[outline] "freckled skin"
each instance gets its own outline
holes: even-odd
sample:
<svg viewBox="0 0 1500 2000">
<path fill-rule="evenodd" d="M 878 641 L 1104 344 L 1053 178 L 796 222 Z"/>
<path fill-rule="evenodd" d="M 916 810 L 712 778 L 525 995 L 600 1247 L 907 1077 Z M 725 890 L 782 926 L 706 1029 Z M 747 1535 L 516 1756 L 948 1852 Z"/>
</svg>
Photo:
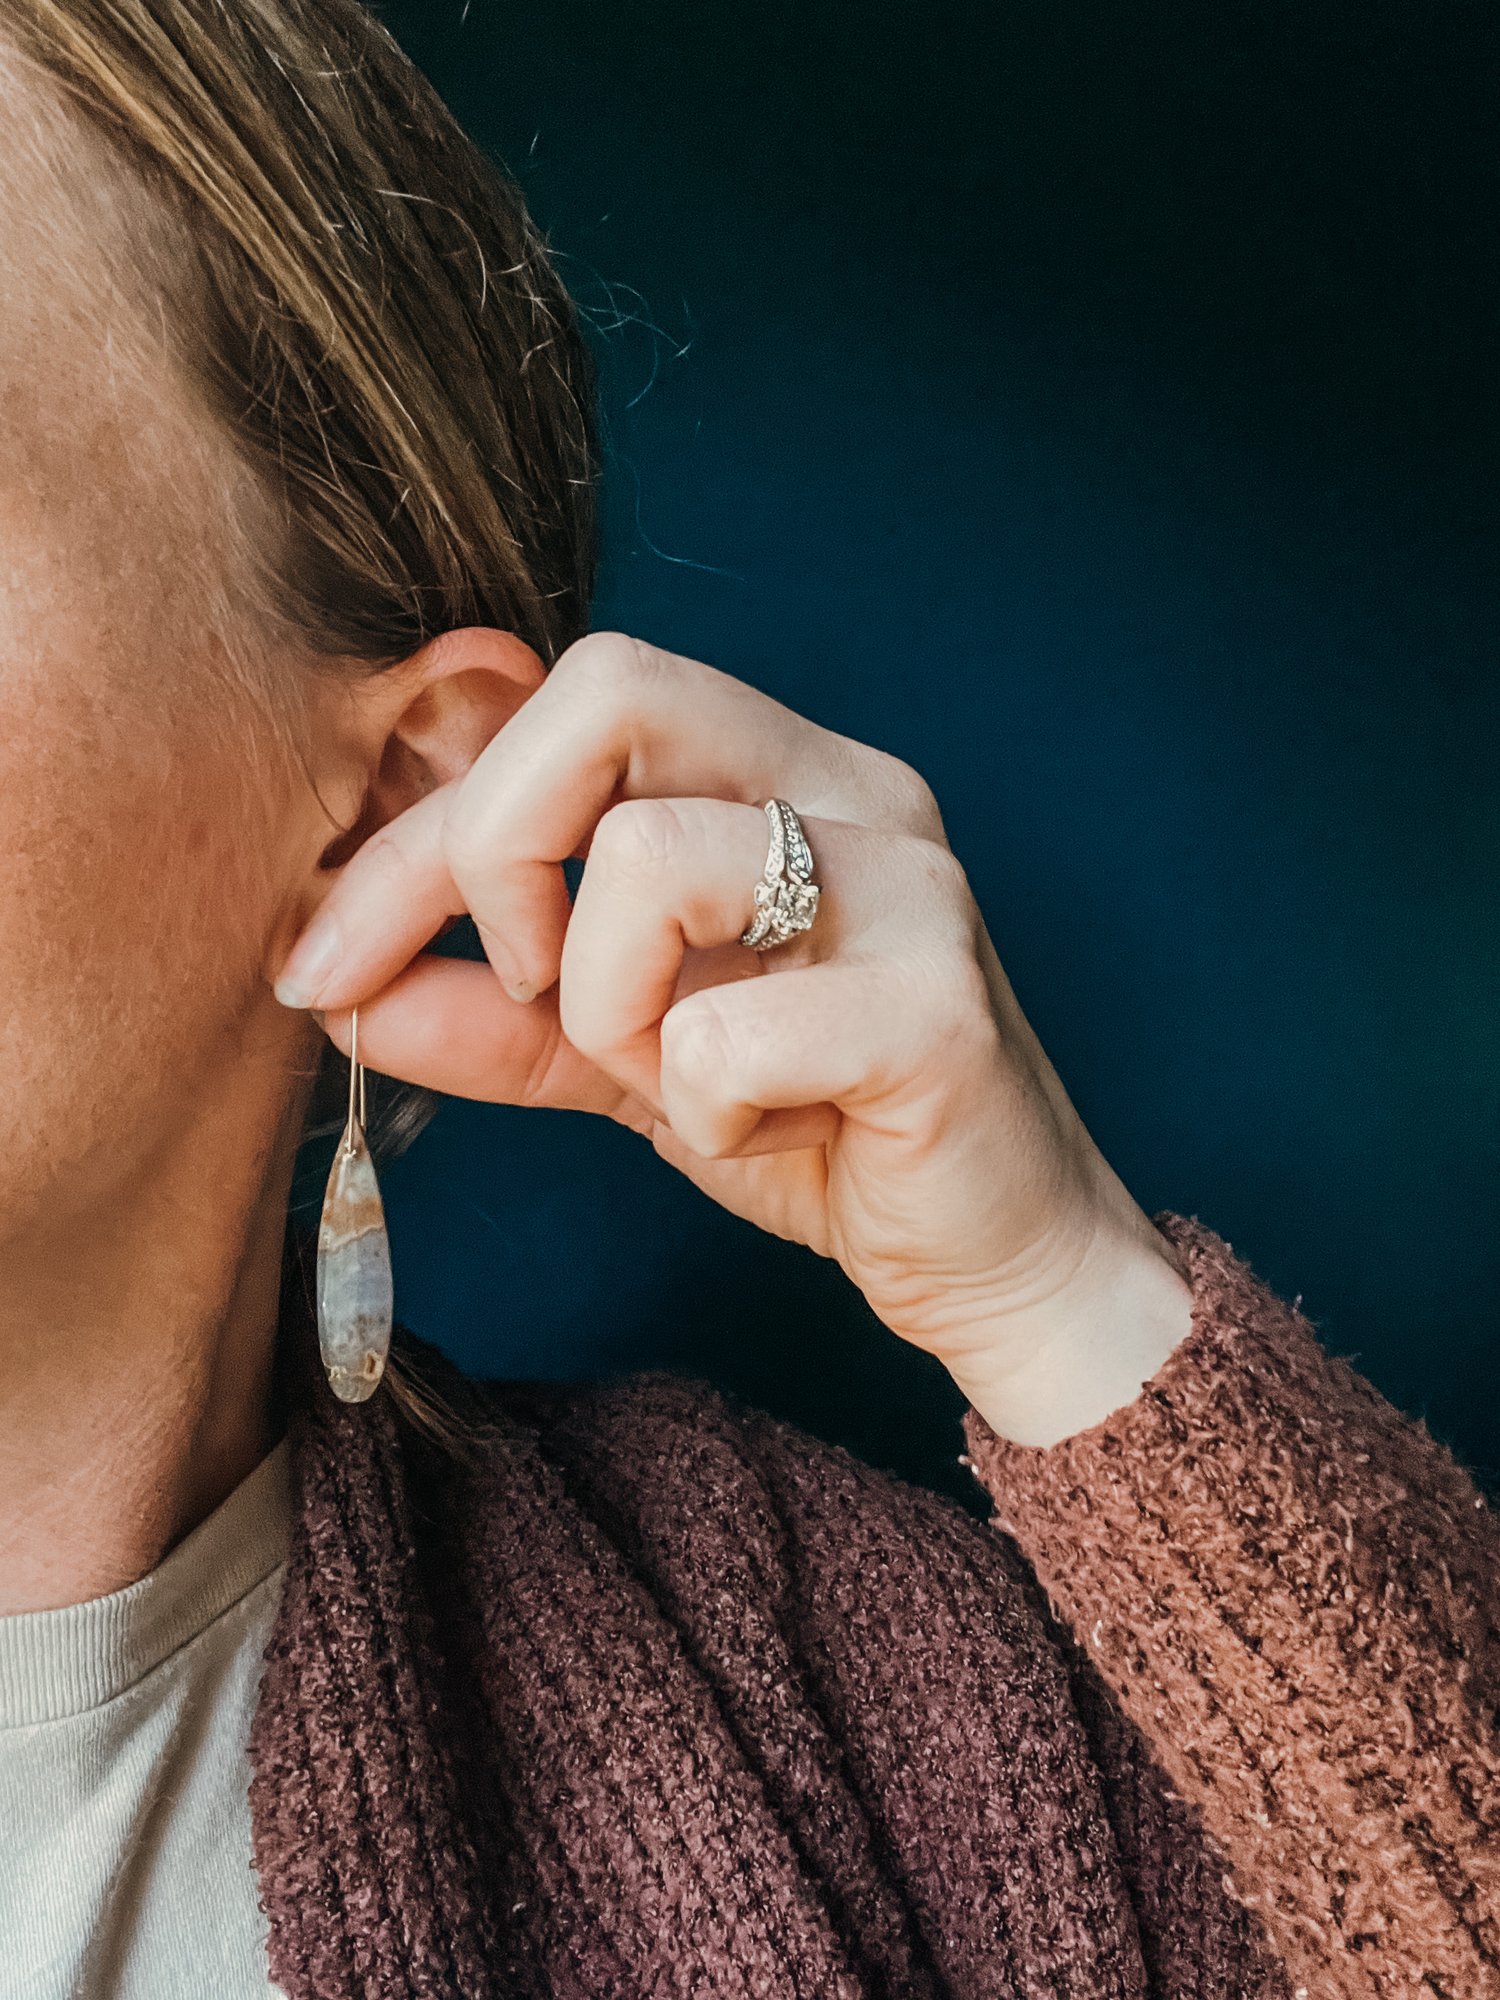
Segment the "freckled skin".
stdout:
<svg viewBox="0 0 1500 2000">
<path fill-rule="evenodd" d="M 42 310 L 35 273 L 13 268 L 26 247 L 7 207 L 0 224 L 9 266 L 0 301 L 0 719 L 0 1052 L 0 1240 L 45 1213 L 93 1203 L 138 1169 L 162 1117 L 177 1118 L 192 1078 L 226 1053 L 225 1035 L 255 1002 L 267 921 L 278 802 L 268 789 L 263 756 L 238 769 L 225 739 L 248 738 L 258 720 L 199 657 L 164 554 L 183 533 L 189 504 L 172 470 L 205 500 L 206 470 L 170 443 L 186 418 L 157 408 L 149 384 L 120 379 L 101 394 L 99 354 L 108 326 Z"/>
<path fill-rule="evenodd" d="M 307 1020 L 277 1006 L 266 979 L 308 911 L 298 899 L 331 827 L 262 701 L 238 679 L 206 619 L 237 469 L 177 378 L 158 332 L 110 263 L 129 264 L 119 220 L 130 194 L 0 60 L 0 1272 L 0 1612 L 78 1600 L 142 1574 L 264 1451 L 275 1270 L 294 1140 L 320 1039 Z"/>
</svg>

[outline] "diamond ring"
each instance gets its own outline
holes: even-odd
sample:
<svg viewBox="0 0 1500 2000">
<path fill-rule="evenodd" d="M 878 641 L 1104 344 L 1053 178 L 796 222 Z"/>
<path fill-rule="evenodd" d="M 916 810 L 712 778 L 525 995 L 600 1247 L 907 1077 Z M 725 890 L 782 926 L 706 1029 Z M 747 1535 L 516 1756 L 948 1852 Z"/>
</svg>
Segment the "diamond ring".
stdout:
<svg viewBox="0 0 1500 2000">
<path fill-rule="evenodd" d="M 812 880 L 813 858 L 797 815 L 786 801 L 772 797 L 764 805 L 770 831 L 769 850 L 763 876 L 754 887 L 755 914 L 739 941 L 754 950 L 770 950 L 811 927 L 817 910 L 821 887 Z"/>
</svg>

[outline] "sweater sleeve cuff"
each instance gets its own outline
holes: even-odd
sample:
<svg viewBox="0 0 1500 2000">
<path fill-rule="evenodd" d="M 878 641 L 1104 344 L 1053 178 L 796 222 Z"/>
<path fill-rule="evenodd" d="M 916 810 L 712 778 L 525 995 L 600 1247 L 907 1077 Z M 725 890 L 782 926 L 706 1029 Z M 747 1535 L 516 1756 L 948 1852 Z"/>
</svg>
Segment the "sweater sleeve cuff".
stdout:
<svg viewBox="0 0 1500 2000">
<path fill-rule="evenodd" d="M 1172 1510 L 1187 1471 L 1226 1498 L 1241 1486 L 1246 1456 L 1255 1456 L 1279 1434 L 1272 1458 L 1284 1458 L 1287 1432 L 1298 1446 L 1315 1446 L 1320 1411 L 1333 1418 L 1337 1407 L 1366 1388 L 1346 1365 L 1327 1357 L 1300 1311 L 1277 1298 L 1212 1230 L 1195 1220 L 1164 1212 L 1155 1225 L 1174 1246 L 1193 1294 L 1189 1333 L 1135 1398 L 1101 1423 L 1045 1449 L 1002 1439 L 972 1405 L 962 1419 L 969 1464 L 1007 1519 L 1000 1524 L 1030 1543 L 1023 1524 L 1062 1526 L 1071 1512 L 1083 1534 L 1113 1536 L 1125 1521 L 1136 1523 L 1152 1502 Z"/>
<path fill-rule="evenodd" d="M 1194 1296 L 1191 1331 L 1135 1399 L 1097 1426 L 1043 1450 L 1002 1440 L 971 1405 L 962 1420 L 971 1468 L 994 1500 L 993 1523 L 1019 1543 L 1060 1615 L 1222 1846 L 1245 1900 L 1257 1904 L 1300 1982 L 1330 1996 L 1385 1994 L 1426 1984 L 1433 1992 L 1480 1993 L 1500 1962 L 1500 1930 L 1491 1916 L 1500 1881 L 1492 1830 L 1500 1823 L 1500 1766 L 1493 1726 L 1500 1681 L 1500 1545 L 1494 1517 L 1462 1467 L 1345 1362 L 1325 1354 L 1303 1314 L 1273 1295 L 1213 1232 L 1195 1221 L 1163 1215 L 1156 1224 L 1178 1248 Z"/>
<path fill-rule="evenodd" d="M 1333 1537 L 1356 1572 L 1363 1552 L 1401 1560 L 1400 1536 L 1418 1519 L 1441 1539 L 1492 1541 L 1493 1523 L 1470 1479 L 1418 1422 L 1399 1413 L 1348 1362 L 1326 1353 L 1300 1309 L 1279 1299 L 1214 1231 L 1194 1219 L 1162 1213 L 1155 1224 L 1177 1249 L 1193 1297 L 1190 1332 L 1134 1400 L 1101 1423 L 1045 1449 L 1002 1439 L 972 1405 L 961 1420 L 971 1469 L 995 1500 L 998 1523 L 1019 1540 L 1045 1578 L 1054 1561 L 1078 1581 L 1095 1564 L 1102 1591 L 1117 1600 L 1122 1565 L 1147 1569 L 1152 1586 L 1167 1583 L 1199 1555 L 1275 1567 L 1280 1585 L 1295 1589 L 1301 1553 L 1311 1563 L 1313 1552 L 1298 1536 Z M 1349 1581 L 1389 1584 L 1389 1576 L 1366 1575 Z M 1222 1600 L 1228 1576 L 1211 1593 Z"/>
</svg>

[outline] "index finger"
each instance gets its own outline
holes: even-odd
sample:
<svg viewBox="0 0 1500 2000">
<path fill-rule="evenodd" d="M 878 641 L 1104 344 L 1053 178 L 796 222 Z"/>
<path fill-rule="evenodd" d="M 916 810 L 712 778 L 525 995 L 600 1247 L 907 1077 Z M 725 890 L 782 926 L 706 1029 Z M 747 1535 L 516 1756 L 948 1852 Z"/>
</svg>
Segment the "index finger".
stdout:
<svg viewBox="0 0 1500 2000">
<path fill-rule="evenodd" d="M 708 666 L 615 634 L 596 634 L 570 647 L 535 694 L 495 735 L 466 773 L 434 791 L 379 830 L 346 864 L 277 982 L 328 1007 L 356 1005 L 394 977 L 452 913 L 471 912 L 495 971 L 517 997 L 545 990 L 557 977 L 570 906 L 560 863 L 585 850 L 593 828 L 611 804 L 622 798 L 708 796 L 757 805 L 774 793 L 794 794 L 798 807 L 825 818 L 866 816 L 872 774 L 898 763 L 800 717 L 768 696 Z M 318 960 L 316 984 L 296 981 Z"/>
<path fill-rule="evenodd" d="M 276 995 L 286 1006 L 337 1009 L 358 1005 L 388 984 L 466 905 L 446 859 L 443 825 L 459 780 L 454 780 L 432 791 L 371 835 L 345 865 L 295 944 L 275 982 Z"/>
</svg>

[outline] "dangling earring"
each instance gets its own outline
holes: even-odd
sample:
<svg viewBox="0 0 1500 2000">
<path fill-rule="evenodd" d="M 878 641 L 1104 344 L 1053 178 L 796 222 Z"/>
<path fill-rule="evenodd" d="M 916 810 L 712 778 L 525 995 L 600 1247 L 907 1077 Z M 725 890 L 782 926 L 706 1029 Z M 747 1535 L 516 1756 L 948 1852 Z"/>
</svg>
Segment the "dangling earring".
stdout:
<svg viewBox="0 0 1500 2000">
<path fill-rule="evenodd" d="M 365 1134 L 365 1072 L 358 1060 L 358 1009 L 352 1016 L 348 1120 L 331 1165 L 319 1227 L 316 1284 L 320 1353 L 332 1392 L 341 1402 L 358 1403 L 370 1397 L 381 1380 L 389 1350 L 393 1319 L 393 1287 L 389 1244 L 380 1192 Z"/>
</svg>

